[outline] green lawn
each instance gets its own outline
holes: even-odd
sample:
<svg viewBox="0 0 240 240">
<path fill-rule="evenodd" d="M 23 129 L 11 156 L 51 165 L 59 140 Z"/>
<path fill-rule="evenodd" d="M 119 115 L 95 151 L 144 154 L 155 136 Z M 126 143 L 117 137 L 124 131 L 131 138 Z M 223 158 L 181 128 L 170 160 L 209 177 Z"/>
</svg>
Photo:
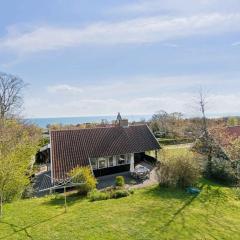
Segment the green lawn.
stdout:
<svg viewBox="0 0 240 240">
<path fill-rule="evenodd" d="M 68 211 L 65 215 L 62 204 L 63 200 L 58 197 L 48 197 L 36 199 L 18 201 L 10 204 L 5 205 L 5 215 L 0 224 L 0 239 L 45 239 L 65 239 L 69 240 L 84 239 L 115 239 L 117 240 L 140 239 L 144 240 L 149 239 L 154 240 L 169 239 L 240 239 L 240 200 L 237 199 L 234 191 L 219 185 L 203 181 L 204 186 L 200 195 L 196 197 L 188 195 L 183 191 L 160 188 L 156 186 L 135 191 L 130 197 L 96 202 L 90 202 L 86 199 L 80 199 L 77 197 L 69 197 L 69 206 Z"/>
<path fill-rule="evenodd" d="M 162 157 L 163 151 L 164 149 L 164 152 L 170 152 L 174 154 L 182 153 L 186 153 L 190 151 L 190 149 L 191 145 L 189 144 L 175 144 L 177 145 L 172 145 L 160 146 L 163 148 L 160 150 L 158 150 L 158 159 L 159 161 Z M 155 158 L 156 154 L 155 156 L 155 151 L 148 151 L 144 153 L 147 154 L 147 155 Z"/>
</svg>

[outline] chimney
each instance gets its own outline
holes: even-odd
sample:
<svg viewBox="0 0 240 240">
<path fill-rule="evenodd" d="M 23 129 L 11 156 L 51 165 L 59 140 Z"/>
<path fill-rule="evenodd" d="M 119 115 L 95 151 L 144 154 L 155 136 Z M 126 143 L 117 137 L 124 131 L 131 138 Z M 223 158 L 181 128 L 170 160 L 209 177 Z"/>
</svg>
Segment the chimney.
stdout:
<svg viewBox="0 0 240 240">
<path fill-rule="evenodd" d="M 128 127 L 129 126 L 128 119 L 122 119 L 121 121 L 120 119 L 119 126 L 122 127 Z"/>
<path fill-rule="evenodd" d="M 122 114 L 118 113 L 116 121 L 116 126 L 124 127 L 128 127 L 129 126 L 128 121 L 128 119 L 122 119 L 121 115 Z"/>
</svg>

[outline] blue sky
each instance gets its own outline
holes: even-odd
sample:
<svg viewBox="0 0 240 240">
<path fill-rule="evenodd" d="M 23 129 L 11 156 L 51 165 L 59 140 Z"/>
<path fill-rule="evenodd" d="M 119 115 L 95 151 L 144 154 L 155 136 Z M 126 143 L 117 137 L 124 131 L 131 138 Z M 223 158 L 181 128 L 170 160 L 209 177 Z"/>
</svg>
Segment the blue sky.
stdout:
<svg viewBox="0 0 240 240">
<path fill-rule="evenodd" d="M 44 0 L 40 1 L 24 0 L 9 0 L 1 2 L 0 29 L 0 71 L 18 75 L 29 84 L 24 94 L 25 102 L 23 115 L 27 117 L 50 117 L 71 116 L 104 115 L 114 114 L 119 111 L 125 114 L 151 114 L 161 109 L 169 111 L 180 111 L 186 114 L 197 114 L 197 109 L 194 105 L 199 88 L 204 88 L 208 93 L 208 111 L 210 115 L 233 114 L 239 114 L 240 108 L 240 6 L 239 0 L 170 0 L 166 1 L 154 0 L 123 0 L 119 1 L 109 0 L 94 0 L 90 1 L 72 0 Z"/>
</svg>

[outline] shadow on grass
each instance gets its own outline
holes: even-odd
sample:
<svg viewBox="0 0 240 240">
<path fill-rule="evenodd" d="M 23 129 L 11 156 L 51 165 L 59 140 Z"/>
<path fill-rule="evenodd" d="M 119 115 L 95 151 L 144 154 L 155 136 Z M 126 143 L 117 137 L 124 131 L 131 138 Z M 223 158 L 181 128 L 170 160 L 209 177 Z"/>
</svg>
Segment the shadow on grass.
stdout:
<svg viewBox="0 0 240 240">
<path fill-rule="evenodd" d="M 183 212 L 186 208 L 190 206 L 193 201 L 199 196 L 197 195 L 193 195 L 189 197 L 178 210 L 174 213 L 173 214 L 169 221 L 166 221 L 168 222 L 163 225 L 165 226 L 162 226 L 160 230 L 164 230 L 170 226 L 180 214 L 181 216 Z M 184 226 L 185 224 L 184 217 L 182 215 L 183 225 Z"/>
<path fill-rule="evenodd" d="M 166 203 L 173 199 L 180 200 L 181 205 L 180 206 L 172 215 L 168 221 L 161 227 L 160 226 L 160 230 L 165 231 L 171 224 L 175 222 L 176 219 L 180 216 L 182 220 L 182 224 L 184 228 L 185 224 L 185 218 L 183 212 L 187 210 L 192 204 L 195 199 L 200 198 L 200 194 L 196 194 L 192 195 L 186 192 L 186 189 L 172 188 L 157 186 L 156 187 L 145 190 L 145 194 L 149 195 L 155 198 L 160 198 L 158 199 L 166 200 Z M 203 191 L 204 188 L 207 183 L 203 181 L 200 181 L 197 186 L 199 188 Z M 209 184 L 211 184 L 210 181 Z"/>
<path fill-rule="evenodd" d="M 59 194 L 57 195 L 56 195 L 48 201 L 43 202 L 43 205 L 58 206 L 62 207 L 64 204 L 65 200 L 64 195 L 60 194 Z M 67 196 L 67 205 L 70 206 L 71 206 L 80 201 L 87 198 L 85 197 L 87 196 L 82 196 L 76 193 L 68 195 Z"/>
<path fill-rule="evenodd" d="M 212 214 L 215 215 L 219 208 L 220 203 L 225 201 L 226 194 L 222 189 L 223 185 L 217 182 L 213 182 L 212 180 L 201 179 L 197 185 L 197 187 L 201 189 L 201 195 L 190 195 L 183 190 L 171 188 L 156 187 L 146 192 L 147 194 L 151 194 L 156 197 L 164 199 L 177 199 L 183 201 L 182 205 L 173 213 L 171 217 L 159 230 L 165 231 L 180 215 L 182 222 L 183 228 L 185 225 L 185 218 L 183 212 L 187 210 L 191 206 L 193 201 L 196 199 L 200 202 L 207 204 L 211 201 L 211 213 L 208 210 L 205 217 L 208 222 L 209 215 Z"/>
<path fill-rule="evenodd" d="M 3 221 L 0 221 L 1 224 L 4 224 L 10 226 L 13 231 L 13 233 L 6 235 L 2 237 L 0 237 L 0 239 L 5 239 L 13 236 L 21 232 L 24 232 L 26 236 L 26 239 L 34 239 L 31 235 L 28 230 L 30 228 L 35 227 L 43 223 L 45 223 L 54 219 L 64 214 L 65 213 L 61 213 L 61 214 L 56 215 L 52 217 L 45 219 L 41 221 L 30 224 L 23 227 L 7 222 Z"/>
</svg>

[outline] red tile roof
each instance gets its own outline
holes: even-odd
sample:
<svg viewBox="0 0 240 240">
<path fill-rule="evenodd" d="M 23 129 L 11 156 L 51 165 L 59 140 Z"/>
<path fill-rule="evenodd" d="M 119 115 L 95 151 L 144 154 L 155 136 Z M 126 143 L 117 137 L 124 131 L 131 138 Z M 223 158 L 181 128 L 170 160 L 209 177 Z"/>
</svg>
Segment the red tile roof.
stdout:
<svg viewBox="0 0 240 240">
<path fill-rule="evenodd" d="M 96 157 L 100 157 L 118 155 L 128 153 L 137 153 L 160 148 L 159 144 L 151 132 L 147 125 L 141 125 L 137 126 L 122 127 L 100 128 L 94 128 L 75 130 L 69 130 L 51 131 L 51 147 L 52 167 L 53 179 L 62 179 L 66 177 L 68 172 L 73 168 L 77 166 L 89 166 L 89 158 Z"/>
<path fill-rule="evenodd" d="M 228 134 L 229 134 L 234 137 L 240 137 L 240 126 L 234 126 L 230 127 L 227 127 L 226 129 Z"/>
</svg>

